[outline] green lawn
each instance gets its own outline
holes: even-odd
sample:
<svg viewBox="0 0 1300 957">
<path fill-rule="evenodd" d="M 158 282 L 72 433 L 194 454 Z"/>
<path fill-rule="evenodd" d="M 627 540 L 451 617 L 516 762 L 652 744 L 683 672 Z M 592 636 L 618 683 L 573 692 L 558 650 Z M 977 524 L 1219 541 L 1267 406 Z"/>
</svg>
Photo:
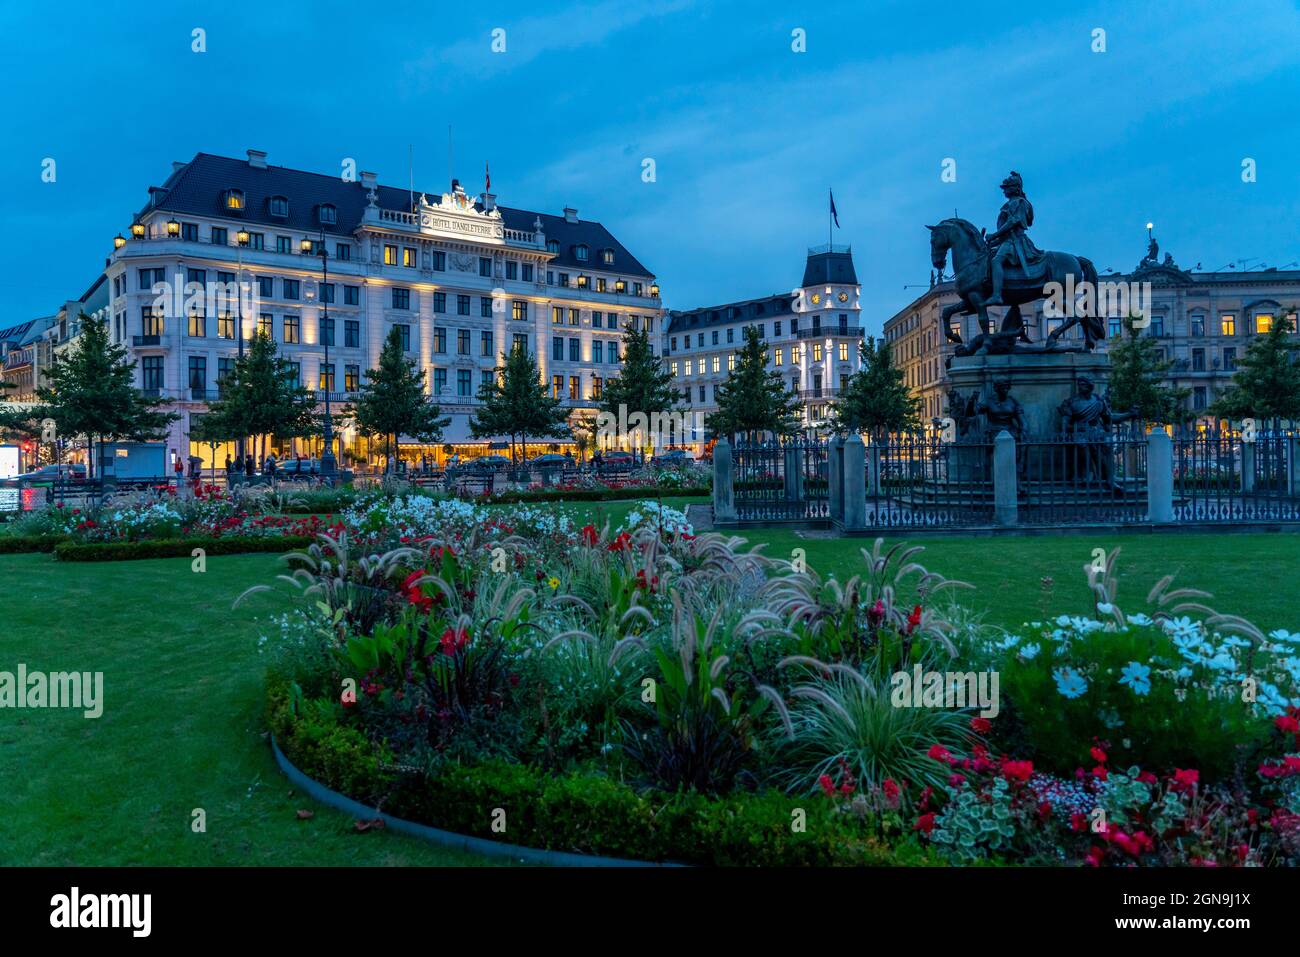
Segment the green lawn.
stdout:
<svg viewBox="0 0 1300 957">
<path fill-rule="evenodd" d="M 0 669 L 104 671 L 105 713 L 95 721 L 70 711 L 0 710 L 0 776 L 6 787 L 0 836 L 0 863 L 52 865 L 167 864 L 453 864 L 490 862 L 390 833 L 355 834 L 349 819 L 294 793 L 273 763 L 261 729 L 262 668 L 256 648 L 258 617 L 276 612 L 278 599 L 262 597 L 233 613 L 229 604 L 248 585 L 269 580 L 277 568 L 277 555 L 213 557 L 204 575 L 191 572 L 188 559 L 64 565 L 44 555 L 0 556 L 0 576 L 7 598 L 0 634 Z M 1291 588 L 1300 570 L 1300 537 L 1293 535 L 1156 535 L 930 540 L 921 561 L 932 569 L 978 585 L 971 600 L 996 622 L 1012 626 L 1043 614 L 1041 577 L 1055 579 L 1052 613 L 1088 607 L 1081 569 L 1095 547 L 1123 546 L 1121 605 L 1139 609 L 1149 586 L 1165 573 L 1178 571 L 1180 582 L 1216 593 L 1215 606 L 1250 618 L 1266 629 L 1300 627 Z M 774 558 L 803 547 L 813 568 L 849 575 L 862 566 L 857 550 L 870 540 L 811 539 L 783 531 L 751 534 Z M 572 505 L 574 519 L 618 522 L 629 503 Z M 191 812 L 198 807 L 207 811 L 207 833 L 191 832 Z M 314 810 L 314 819 L 298 821 L 298 808 Z"/>
</svg>

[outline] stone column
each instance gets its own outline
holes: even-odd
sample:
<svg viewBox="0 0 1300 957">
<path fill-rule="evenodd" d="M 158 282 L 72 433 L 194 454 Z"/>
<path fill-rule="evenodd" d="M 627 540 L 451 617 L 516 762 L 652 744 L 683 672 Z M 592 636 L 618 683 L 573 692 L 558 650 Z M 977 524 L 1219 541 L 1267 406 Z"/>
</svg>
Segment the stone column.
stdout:
<svg viewBox="0 0 1300 957">
<path fill-rule="evenodd" d="M 854 433 L 843 443 L 842 494 L 843 525 L 846 530 L 859 530 L 866 527 L 866 476 L 865 447 L 860 436 Z M 878 470 L 878 449 L 873 449 Z"/>
<path fill-rule="evenodd" d="M 864 488 L 867 493 L 874 496 L 879 496 L 881 492 L 880 478 L 881 468 L 881 445 L 873 440 L 870 444 L 868 451 L 867 469 Z"/>
<path fill-rule="evenodd" d="M 1256 447 L 1254 442 L 1248 442 L 1243 440 L 1241 450 L 1241 492 L 1250 493 L 1255 490 L 1255 473 Z"/>
<path fill-rule="evenodd" d="M 828 443 L 828 493 L 830 516 L 833 523 L 842 523 L 844 516 L 845 490 L 844 481 L 844 449 L 845 443 L 843 437 L 834 437 Z"/>
<path fill-rule="evenodd" d="M 734 479 L 731 444 L 723 437 L 715 445 L 713 455 L 713 515 L 715 523 L 726 523 L 738 521 L 734 498 Z"/>
<path fill-rule="evenodd" d="M 993 456 L 994 516 L 995 524 L 1003 526 L 1015 526 L 1018 522 L 1018 499 L 1016 457 L 1016 442 L 1009 432 L 1003 430 L 995 437 Z"/>
<path fill-rule="evenodd" d="M 1300 495 L 1300 436 L 1293 436 L 1286 438 L 1286 494 L 1293 496 Z"/>
<path fill-rule="evenodd" d="M 1155 429 L 1148 437 L 1147 464 L 1148 502 L 1148 521 L 1152 523 L 1169 523 L 1173 521 L 1173 469 L 1172 442 L 1168 433 L 1163 429 Z"/>
</svg>

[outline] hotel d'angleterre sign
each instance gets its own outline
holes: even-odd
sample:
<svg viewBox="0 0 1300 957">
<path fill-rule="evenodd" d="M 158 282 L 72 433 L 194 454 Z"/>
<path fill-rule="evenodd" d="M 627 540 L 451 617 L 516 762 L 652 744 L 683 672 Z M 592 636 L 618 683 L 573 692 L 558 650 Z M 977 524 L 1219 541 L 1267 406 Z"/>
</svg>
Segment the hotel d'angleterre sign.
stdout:
<svg viewBox="0 0 1300 957">
<path fill-rule="evenodd" d="M 475 208 L 474 201 L 457 182 L 450 193 L 443 193 L 439 205 L 430 205 L 425 196 L 421 195 L 417 211 L 419 228 L 422 233 L 483 240 L 504 241 L 504 226 L 498 210 L 480 211 Z"/>
</svg>

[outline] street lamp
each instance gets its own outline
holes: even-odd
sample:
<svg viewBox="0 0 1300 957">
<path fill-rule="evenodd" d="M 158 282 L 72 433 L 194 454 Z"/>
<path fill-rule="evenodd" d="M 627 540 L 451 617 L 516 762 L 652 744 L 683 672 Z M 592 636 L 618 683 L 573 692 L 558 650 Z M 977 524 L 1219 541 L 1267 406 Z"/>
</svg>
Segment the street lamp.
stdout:
<svg viewBox="0 0 1300 957">
<path fill-rule="evenodd" d="M 137 239 L 141 239 L 145 237 L 146 228 L 144 224 L 137 221 L 132 224 L 131 228 L 132 238 Z"/>
<path fill-rule="evenodd" d="M 242 307 L 243 300 L 242 293 L 242 256 L 243 248 L 247 246 L 249 238 L 248 233 L 244 230 L 239 230 L 237 234 L 237 293 L 236 298 L 237 352 L 239 360 L 243 360 L 244 352 L 243 322 Z M 242 460 L 245 450 L 243 437 L 237 439 L 236 450 L 236 458 Z"/>
<path fill-rule="evenodd" d="M 180 235 L 180 223 L 174 219 L 167 221 L 167 233 L 169 237 L 174 238 Z"/>
<path fill-rule="evenodd" d="M 322 269 L 322 282 L 320 300 L 322 312 L 321 327 L 325 367 L 327 371 L 325 385 L 323 441 L 324 447 L 321 457 L 320 474 L 323 481 L 331 486 L 335 483 L 337 474 L 337 464 L 333 449 L 333 437 L 331 407 L 331 391 L 333 384 L 332 366 L 330 365 L 329 346 L 333 337 L 332 330 L 326 335 L 328 327 L 328 297 L 326 290 L 328 283 L 328 254 L 322 227 L 317 252 L 321 259 Z M 303 239 L 302 247 L 304 254 L 309 253 L 311 244 L 310 240 Z"/>
<path fill-rule="evenodd" d="M 120 249 L 126 244 L 127 240 L 119 233 L 113 238 L 113 244 L 115 249 Z"/>
</svg>

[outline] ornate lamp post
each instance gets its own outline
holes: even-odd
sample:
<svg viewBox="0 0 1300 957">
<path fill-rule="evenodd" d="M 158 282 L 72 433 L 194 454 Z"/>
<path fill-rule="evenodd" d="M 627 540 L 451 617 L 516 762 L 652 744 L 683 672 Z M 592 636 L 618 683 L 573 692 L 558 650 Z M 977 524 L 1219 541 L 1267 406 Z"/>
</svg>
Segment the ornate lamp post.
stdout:
<svg viewBox="0 0 1300 957">
<path fill-rule="evenodd" d="M 337 464 L 333 449 L 334 440 L 332 426 L 331 403 L 331 392 L 334 378 L 330 364 L 329 349 L 333 336 L 332 328 L 326 336 L 328 325 L 328 298 L 325 290 L 328 285 L 328 254 L 322 227 L 317 251 L 322 263 L 322 279 L 320 302 L 322 311 L 321 326 L 321 337 L 324 348 L 324 361 L 327 372 L 325 382 L 324 397 L 323 450 L 320 463 L 320 476 L 327 485 L 334 485 L 337 477 Z M 304 239 L 302 245 L 303 253 L 310 253 L 311 241 Z"/>
<path fill-rule="evenodd" d="M 244 355 L 243 317 L 242 310 L 243 299 L 242 294 L 242 254 L 249 241 L 249 233 L 242 229 L 236 233 L 237 243 L 237 289 L 236 312 L 237 356 L 242 360 Z M 244 438 L 240 437 L 236 443 L 236 460 L 242 459 L 245 452 Z"/>
</svg>

